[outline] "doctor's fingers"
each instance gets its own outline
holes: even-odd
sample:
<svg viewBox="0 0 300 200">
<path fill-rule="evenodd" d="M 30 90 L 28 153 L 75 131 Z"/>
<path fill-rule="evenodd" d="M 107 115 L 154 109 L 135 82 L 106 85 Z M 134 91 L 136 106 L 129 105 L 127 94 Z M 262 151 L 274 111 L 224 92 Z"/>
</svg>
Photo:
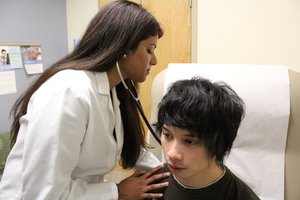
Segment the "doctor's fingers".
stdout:
<svg viewBox="0 0 300 200">
<path fill-rule="evenodd" d="M 159 180 L 167 178 L 170 176 L 170 172 L 166 172 L 164 173 L 160 173 L 152 175 L 149 177 L 148 176 L 144 179 L 146 179 L 146 184 L 150 186 L 150 184 L 157 181 L 157 182 L 161 182 Z"/>
<path fill-rule="evenodd" d="M 168 186 L 170 184 L 167 182 L 163 182 L 161 183 L 157 183 L 144 186 L 142 186 L 143 184 L 141 183 L 139 188 L 137 189 L 139 194 L 139 198 L 137 199 L 153 199 L 160 198 L 164 195 L 163 194 L 158 192 L 159 191 L 163 188 Z"/>
<path fill-rule="evenodd" d="M 158 180 L 166 178 L 170 176 L 170 172 L 167 172 L 163 173 L 159 171 L 159 170 L 163 168 L 163 165 L 160 165 L 148 171 L 142 175 L 140 176 L 146 179 L 147 180 L 147 184 L 149 184 L 153 182 L 158 181 Z"/>
<path fill-rule="evenodd" d="M 158 166 L 147 171 L 137 170 L 130 176 L 134 177 L 138 177 L 143 176 L 145 178 L 147 178 L 156 173 L 161 169 L 163 168 L 163 165 L 158 165 Z"/>
<path fill-rule="evenodd" d="M 141 176 L 142 176 L 147 179 L 147 178 L 152 176 L 154 174 L 158 174 L 159 173 L 159 169 L 160 170 L 165 166 L 163 165 L 159 165 L 147 171 L 142 174 L 138 175 Z"/>
<path fill-rule="evenodd" d="M 145 174 L 146 172 L 145 171 L 137 170 L 130 176 L 134 177 L 138 177 Z"/>
<path fill-rule="evenodd" d="M 145 186 L 143 190 L 144 190 L 145 193 L 150 194 L 152 194 L 147 192 L 149 192 L 161 189 L 168 186 L 169 184 L 169 182 L 161 182 L 163 183 L 158 183 L 152 184 Z"/>
</svg>

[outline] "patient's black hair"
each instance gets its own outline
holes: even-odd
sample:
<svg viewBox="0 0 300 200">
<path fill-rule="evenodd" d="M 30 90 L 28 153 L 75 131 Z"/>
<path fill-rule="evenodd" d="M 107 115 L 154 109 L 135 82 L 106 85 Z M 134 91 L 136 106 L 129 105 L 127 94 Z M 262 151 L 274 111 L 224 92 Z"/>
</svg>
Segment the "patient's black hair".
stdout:
<svg viewBox="0 0 300 200">
<path fill-rule="evenodd" d="M 221 165 L 223 164 L 224 157 L 230 152 L 234 139 L 235 140 L 241 121 L 244 116 L 244 102 L 229 85 L 224 82 L 213 83 L 207 79 L 199 77 L 195 77 L 188 80 L 180 80 L 173 83 L 161 101 L 158 108 L 158 117 L 157 121 L 154 125 L 156 129 L 157 133 L 161 134 L 164 125 L 172 126 L 188 130 L 191 133 L 200 140 L 207 150 L 208 156 L 211 158 L 216 158 L 217 163 Z"/>
</svg>

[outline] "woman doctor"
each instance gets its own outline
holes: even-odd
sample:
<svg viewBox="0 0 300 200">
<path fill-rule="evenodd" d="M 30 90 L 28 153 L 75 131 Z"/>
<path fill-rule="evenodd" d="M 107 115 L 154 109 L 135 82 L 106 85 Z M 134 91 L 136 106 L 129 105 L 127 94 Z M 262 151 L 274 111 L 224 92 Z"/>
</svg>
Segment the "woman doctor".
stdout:
<svg viewBox="0 0 300 200">
<path fill-rule="evenodd" d="M 8 157 L 0 186 L 0 199 L 48 200 L 64 199 L 79 200 L 104 200 L 157 198 L 162 194 L 150 194 L 150 190 L 166 187 L 167 183 L 159 184 L 153 184 L 156 180 L 167 177 L 169 173 L 154 175 L 161 167 L 160 162 L 145 150 L 144 133 L 137 109 L 125 88 L 121 83 L 122 75 L 128 87 L 133 90 L 132 82 L 143 82 L 151 69 L 157 62 L 154 52 L 158 40 L 163 34 L 161 27 L 154 17 L 137 3 L 121 0 L 109 4 L 101 10 L 92 20 L 78 45 L 71 54 L 62 59 L 46 70 L 15 103 L 12 112 L 14 119 L 11 127 L 13 147 Z M 113 170 L 119 160 L 122 168 L 132 168 L 138 164 L 147 165 L 154 168 L 147 171 L 137 171 L 131 176 L 117 184 L 110 181 L 104 181 L 104 175 Z"/>
</svg>

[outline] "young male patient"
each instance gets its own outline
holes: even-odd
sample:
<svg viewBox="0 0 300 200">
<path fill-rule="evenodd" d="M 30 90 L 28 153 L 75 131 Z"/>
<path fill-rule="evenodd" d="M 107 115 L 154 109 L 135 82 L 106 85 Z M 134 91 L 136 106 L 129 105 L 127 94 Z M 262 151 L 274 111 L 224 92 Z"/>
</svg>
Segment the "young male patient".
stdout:
<svg viewBox="0 0 300 200">
<path fill-rule="evenodd" d="M 233 143 L 236 137 L 240 123 L 244 115 L 244 104 L 242 99 L 225 83 L 213 83 L 206 79 L 195 77 L 190 80 L 181 80 L 174 83 L 165 95 L 159 105 L 157 122 L 155 125 L 156 131 L 160 134 L 162 146 L 165 155 L 166 163 L 164 171 L 170 171 L 173 175 L 163 181 L 169 181 L 169 186 L 165 189 L 163 199 L 170 200 L 258 200 L 259 198 L 252 189 L 230 171 L 223 163 L 224 157 L 229 154 Z"/>
</svg>

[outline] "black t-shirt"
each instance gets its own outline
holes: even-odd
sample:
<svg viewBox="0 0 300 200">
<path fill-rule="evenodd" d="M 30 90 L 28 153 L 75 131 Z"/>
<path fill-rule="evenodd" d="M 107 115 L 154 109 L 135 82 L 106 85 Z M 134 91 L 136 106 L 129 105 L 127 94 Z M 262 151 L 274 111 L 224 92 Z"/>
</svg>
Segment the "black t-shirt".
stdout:
<svg viewBox="0 0 300 200">
<path fill-rule="evenodd" d="M 236 176 L 226 167 L 226 171 L 224 175 L 220 180 L 213 184 L 209 186 L 199 189 L 188 189 L 183 187 L 174 179 L 173 175 L 162 181 L 164 182 L 169 181 L 169 186 L 162 191 L 156 191 L 164 194 L 162 200 L 221 200 L 259 200 L 259 197 L 254 193 L 252 189 Z M 163 172 L 169 171 L 167 166 L 165 165 L 164 169 L 160 171 Z"/>
</svg>

